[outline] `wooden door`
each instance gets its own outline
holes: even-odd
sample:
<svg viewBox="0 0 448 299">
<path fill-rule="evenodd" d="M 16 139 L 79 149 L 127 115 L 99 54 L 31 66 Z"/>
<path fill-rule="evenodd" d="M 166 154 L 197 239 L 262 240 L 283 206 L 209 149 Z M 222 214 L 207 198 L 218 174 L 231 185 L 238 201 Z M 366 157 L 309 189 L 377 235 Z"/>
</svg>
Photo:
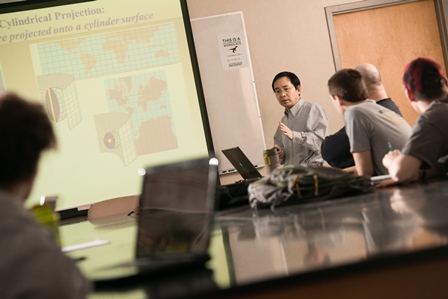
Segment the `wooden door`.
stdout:
<svg viewBox="0 0 448 299">
<path fill-rule="evenodd" d="M 445 65 L 435 7 L 434 0 L 421 1 L 398 4 L 377 8 L 360 10 L 353 12 L 338 14 L 333 16 L 334 27 L 339 53 L 342 68 L 352 68 L 361 63 L 371 63 L 377 66 L 381 73 L 384 85 L 388 94 L 399 107 L 406 120 L 412 125 L 418 116 L 409 104 L 402 89 L 402 78 L 404 66 L 412 60 L 418 57 L 429 57 L 437 61 L 444 67 Z"/>
</svg>

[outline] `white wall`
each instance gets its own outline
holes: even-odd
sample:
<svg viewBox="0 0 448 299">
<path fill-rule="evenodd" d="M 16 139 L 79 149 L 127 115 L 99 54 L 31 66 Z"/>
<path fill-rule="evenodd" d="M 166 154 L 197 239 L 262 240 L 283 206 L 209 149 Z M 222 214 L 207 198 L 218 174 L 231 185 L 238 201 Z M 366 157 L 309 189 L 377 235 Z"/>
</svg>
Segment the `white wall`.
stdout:
<svg viewBox="0 0 448 299">
<path fill-rule="evenodd" d="M 327 114 L 329 121 L 329 135 L 340 129 L 343 125 L 342 117 L 336 112 L 328 97 L 327 81 L 335 71 L 324 7 L 360 1 L 356 0 L 273 0 L 266 1 L 254 0 L 188 0 L 190 19 L 239 11 L 243 12 L 252 62 L 266 144 L 268 148 L 273 146 L 273 136 L 284 109 L 279 105 L 271 89 L 272 78 L 279 72 L 287 70 L 296 73 L 302 81 L 302 99 L 320 104 Z"/>
</svg>

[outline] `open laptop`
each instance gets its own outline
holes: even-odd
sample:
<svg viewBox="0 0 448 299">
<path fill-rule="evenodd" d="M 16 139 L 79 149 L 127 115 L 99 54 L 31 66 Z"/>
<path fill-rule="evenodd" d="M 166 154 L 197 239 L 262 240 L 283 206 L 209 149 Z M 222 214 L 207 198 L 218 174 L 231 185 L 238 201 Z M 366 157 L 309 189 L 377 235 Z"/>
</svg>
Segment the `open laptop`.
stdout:
<svg viewBox="0 0 448 299">
<path fill-rule="evenodd" d="M 97 283 L 131 277 L 137 275 L 148 275 L 152 274 L 160 275 L 167 272 L 180 271 L 186 269 L 196 269 L 204 266 L 205 262 L 209 260 L 208 249 L 215 202 L 215 192 L 218 171 L 217 166 L 219 161 L 215 158 L 199 158 L 175 163 L 146 168 L 143 178 L 143 185 L 140 200 L 140 212 L 138 218 L 137 240 L 135 256 L 135 260 L 99 269 L 91 275 Z"/>
<path fill-rule="evenodd" d="M 256 168 L 248 158 L 239 147 L 230 148 L 222 150 L 222 152 L 236 169 L 238 173 L 242 176 L 244 180 L 249 180 L 258 179 L 262 177 Z"/>
</svg>

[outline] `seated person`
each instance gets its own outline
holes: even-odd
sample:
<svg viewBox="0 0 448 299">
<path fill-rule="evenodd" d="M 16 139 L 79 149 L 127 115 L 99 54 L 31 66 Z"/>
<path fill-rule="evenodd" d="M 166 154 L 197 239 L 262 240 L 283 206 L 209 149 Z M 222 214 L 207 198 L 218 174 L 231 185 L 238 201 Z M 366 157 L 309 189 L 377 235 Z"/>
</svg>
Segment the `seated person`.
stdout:
<svg viewBox="0 0 448 299">
<path fill-rule="evenodd" d="M 447 79 L 443 73 L 440 65 L 436 62 L 427 58 L 418 58 L 409 63 L 405 68 L 403 79 L 405 94 L 411 105 L 420 115 L 413 127 L 412 135 L 401 150 L 395 150 L 384 156 L 383 163 L 391 176 L 391 180 L 382 183 L 383 186 L 398 183 L 406 183 L 418 180 L 427 173 L 428 177 L 440 176 L 445 175 L 448 169 L 448 134 L 447 130 L 448 126 L 448 94 Z"/>
<path fill-rule="evenodd" d="M 355 164 L 350 149 L 350 145 L 348 137 L 345 131 L 345 126 L 332 135 L 327 136 L 322 144 L 322 157 L 330 166 L 345 169 L 343 168 L 354 167 Z M 378 104 L 393 111 L 402 116 L 401 112 L 397 106 L 387 94 L 384 87 L 379 70 L 373 64 L 361 64 L 354 68 L 360 72 L 367 89 L 369 99 L 374 100 Z"/>
<path fill-rule="evenodd" d="M 24 207 L 24 203 L 31 191 L 38 171 L 38 161 L 43 150 L 55 147 L 56 140 L 51 123 L 44 109 L 40 104 L 28 102 L 16 95 L 10 93 L 0 92 L 0 234 L 0 276 L 2 280 L 0 284 L 0 298 L 85 298 L 91 289 L 91 284 L 83 276 L 72 259 L 65 255 L 57 244 L 55 238 L 47 228 L 38 223 L 30 211 Z"/>
<path fill-rule="evenodd" d="M 361 73 L 353 69 L 342 69 L 334 74 L 328 81 L 329 92 L 334 106 L 339 113 L 344 117 L 345 128 L 350 144 L 350 151 L 353 156 L 355 164 L 355 170 L 358 175 L 370 176 L 387 174 L 387 170 L 382 164 L 382 158 L 389 150 L 389 143 L 395 148 L 402 148 L 409 137 L 412 130 L 408 123 L 400 116 L 394 112 L 377 104 L 374 100 L 369 100 L 366 87 L 362 77 Z"/>
<path fill-rule="evenodd" d="M 324 111 L 320 105 L 310 102 L 304 101 L 301 97 L 301 84 L 299 79 L 294 73 L 288 72 L 281 72 L 275 76 L 272 82 L 272 88 L 280 105 L 284 107 L 285 111 L 274 136 L 274 146 L 278 151 L 280 164 L 289 165 L 322 165 L 323 161 L 321 154 L 321 144 L 327 133 L 328 120 Z"/>
</svg>

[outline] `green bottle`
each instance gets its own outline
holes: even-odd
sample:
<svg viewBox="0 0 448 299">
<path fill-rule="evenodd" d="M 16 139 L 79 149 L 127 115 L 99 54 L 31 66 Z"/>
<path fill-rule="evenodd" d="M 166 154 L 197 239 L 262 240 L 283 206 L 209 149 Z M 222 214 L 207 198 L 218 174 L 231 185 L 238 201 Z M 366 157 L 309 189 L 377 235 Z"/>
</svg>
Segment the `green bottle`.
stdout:
<svg viewBox="0 0 448 299">
<path fill-rule="evenodd" d="M 37 205 L 31 208 L 31 213 L 35 216 L 37 221 L 46 227 L 54 237 L 57 244 L 61 246 L 59 235 L 59 222 L 60 218 L 58 213 L 53 212 L 53 210 L 51 206 L 47 204 L 42 205 Z"/>
</svg>

